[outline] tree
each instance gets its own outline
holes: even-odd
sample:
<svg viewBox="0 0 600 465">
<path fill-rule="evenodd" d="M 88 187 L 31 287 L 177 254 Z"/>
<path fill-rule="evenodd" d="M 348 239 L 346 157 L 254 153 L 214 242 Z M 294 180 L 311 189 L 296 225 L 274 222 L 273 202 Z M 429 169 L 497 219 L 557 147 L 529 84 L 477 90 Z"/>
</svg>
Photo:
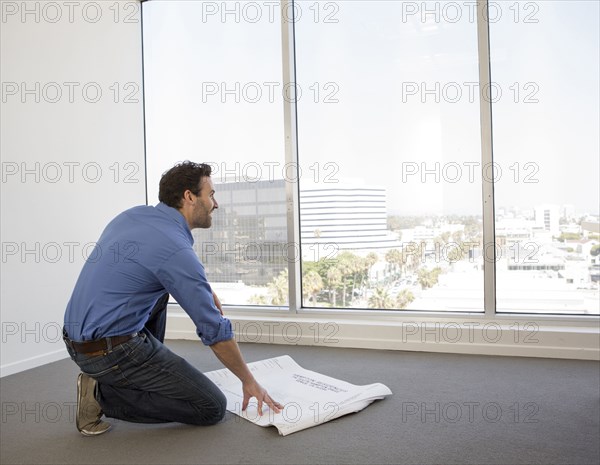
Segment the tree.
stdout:
<svg viewBox="0 0 600 465">
<path fill-rule="evenodd" d="M 399 251 L 396 249 L 391 249 L 386 252 L 385 256 L 385 260 L 388 264 L 389 265 L 389 269 L 392 270 L 396 261 L 396 255 Z"/>
<path fill-rule="evenodd" d="M 581 240 L 582 236 L 582 235 L 578 233 L 574 233 L 562 232 L 560 236 L 556 239 L 560 242 Z"/>
<path fill-rule="evenodd" d="M 368 269 L 366 259 L 354 255 L 354 258 L 351 262 L 350 270 L 352 274 L 351 283 L 351 299 L 354 299 L 355 291 L 357 287 L 361 288 L 363 283 L 365 274 L 368 273 Z M 357 285 L 360 278 L 360 284 L 358 287 Z"/>
<path fill-rule="evenodd" d="M 321 259 L 316 262 L 303 262 L 303 275 L 307 276 L 310 271 L 316 272 L 321 278 L 323 285 L 321 289 L 325 289 L 329 291 L 330 301 L 334 307 L 337 306 L 337 298 L 341 292 L 342 298 L 342 307 L 346 306 L 348 295 L 354 296 L 355 290 L 364 286 L 365 279 L 368 275 L 370 267 L 377 261 L 377 254 L 371 253 L 365 258 L 356 255 L 349 251 L 345 251 L 338 254 L 335 259 Z"/>
<path fill-rule="evenodd" d="M 402 216 L 392 215 L 387 217 L 387 224 L 388 228 L 392 230 L 407 229 L 411 229 L 419 225 L 423 224 L 425 218 L 416 216 Z"/>
<path fill-rule="evenodd" d="M 365 270 L 363 275 L 363 279 L 361 281 L 361 286 L 359 287 L 363 288 L 364 286 L 364 281 L 367 280 L 367 286 L 368 284 L 368 279 L 370 275 L 370 271 L 371 269 L 378 260 L 378 257 L 376 253 L 372 252 L 370 252 L 365 258 L 363 264 L 364 262 Z"/>
<path fill-rule="evenodd" d="M 464 229 L 464 237 L 470 242 L 477 242 L 481 239 L 482 229 L 482 225 L 480 224 L 480 220 L 474 217 L 467 217 L 464 221 L 465 228 Z"/>
<path fill-rule="evenodd" d="M 336 299 L 337 289 L 341 284 L 343 277 L 341 271 L 335 266 L 330 268 L 327 272 L 327 280 L 328 288 L 330 293 L 333 297 L 333 301 L 332 303 L 333 307 L 336 307 Z"/>
<path fill-rule="evenodd" d="M 433 281 L 433 277 L 431 274 L 428 269 L 423 268 L 421 268 L 417 270 L 417 275 L 419 284 L 420 284 L 422 289 L 427 289 L 432 287 L 436 283 Z"/>
<path fill-rule="evenodd" d="M 417 272 L 418 279 L 419 283 L 423 289 L 431 288 L 438 283 L 439 274 L 442 272 L 441 268 L 437 267 L 431 270 L 428 270 L 424 268 L 420 268 Z"/>
<path fill-rule="evenodd" d="M 454 243 L 452 247 L 448 247 L 447 258 L 450 263 L 454 263 L 464 258 L 466 254 L 466 251 L 463 243 L 459 241 L 460 242 Z"/>
<path fill-rule="evenodd" d="M 359 258 L 350 252 L 345 251 L 341 253 L 337 256 L 337 264 L 336 266 L 339 270 L 342 276 L 342 307 L 346 308 L 346 293 L 348 284 L 353 284 L 353 279 L 347 279 L 354 275 L 356 267 L 356 260 Z"/>
<path fill-rule="evenodd" d="M 464 231 L 458 230 L 453 233 L 452 232 L 452 237 L 453 241 L 457 243 L 461 243 L 463 240 L 463 232 Z"/>
<path fill-rule="evenodd" d="M 372 252 L 370 252 L 366 257 L 365 259 L 367 268 L 370 270 L 371 267 L 378 261 L 378 257 L 376 253 Z"/>
<path fill-rule="evenodd" d="M 406 269 L 410 271 L 414 271 L 418 267 L 420 259 L 423 256 L 424 252 L 425 243 L 421 241 L 418 245 L 416 242 L 411 242 L 404 244 L 403 249 L 403 258 L 402 262 Z"/>
<path fill-rule="evenodd" d="M 287 304 L 288 300 L 288 272 L 287 268 L 282 270 L 278 276 L 274 278 L 268 285 L 268 291 L 271 302 L 269 303 L 272 305 L 278 306 Z"/>
<path fill-rule="evenodd" d="M 317 303 L 316 296 L 323 288 L 323 281 L 320 275 L 316 271 L 312 270 L 304 274 L 302 280 L 302 287 L 304 296 L 310 301 L 312 299 L 314 306 Z"/>
<path fill-rule="evenodd" d="M 389 294 L 387 289 L 381 286 L 375 288 L 373 295 L 369 298 L 368 303 L 370 308 L 383 309 L 388 309 L 394 307 L 394 303 L 392 298 Z"/>
<path fill-rule="evenodd" d="M 254 294 L 249 298 L 248 302 L 249 304 L 260 305 L 268 305 L 267 297 L 263 294 Z"/>
<path fill-rule="evenodd" d="M 390 263 L 390 267 L 393 271 L 395 276 L 400 268 L 400 276 L 401 274 L 401 266 L 405 263 L 405 259 L 404 255 L 400 250 L 396 249 L 391 249 L 386 253 L 385 258 L 386 262 Z"/>
<path fill-rule="evenodd" d="M 395 308 L 402 309 L 406 308 L 409 304 L 413 302 L 415 298 L 413 293 L 409 290 L 408 289 L 404 289 L 397 295 L 396 300 L 396 304 Z"/>
<path fill-rule="evenodd" d="M 442 246 L 449 242 L 449 241 L 451 234 L 449 231 L 445 231 L 439 236 L 434 239 L 434 243 L 436 243 Z"/>
</svg>

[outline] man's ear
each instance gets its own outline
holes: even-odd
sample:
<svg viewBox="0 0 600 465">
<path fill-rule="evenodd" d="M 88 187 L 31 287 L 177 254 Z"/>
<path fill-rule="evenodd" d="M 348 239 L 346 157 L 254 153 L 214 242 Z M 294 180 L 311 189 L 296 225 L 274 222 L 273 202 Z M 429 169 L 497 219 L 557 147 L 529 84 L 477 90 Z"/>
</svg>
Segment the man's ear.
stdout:
<svg viewBox="0 0 600 465">
<path fill-rule="evenodd" d="M 193 193 L 189 189 L 183 192 L 182 203 L 184 204 L 187 202 L 193 202 Z"/>
</svg>

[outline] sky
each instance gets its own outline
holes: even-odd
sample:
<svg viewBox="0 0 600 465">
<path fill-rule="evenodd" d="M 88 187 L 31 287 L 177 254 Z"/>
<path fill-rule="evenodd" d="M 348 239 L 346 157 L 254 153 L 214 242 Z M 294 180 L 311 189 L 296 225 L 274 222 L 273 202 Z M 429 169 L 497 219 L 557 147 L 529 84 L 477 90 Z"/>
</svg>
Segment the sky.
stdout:
<svg viewBox="0 0 600 465">
<path fill-rule="evenodd" d="M 469 2 L 354 1 L 299 2 L 296 30 L 297 82 L 302 92 L 298 99 L 298 144 L 302 186 L 351 181 L 387 188 L 389 213 L 404 215 L 431 214 L 481 214 L 482 197 L 479 114 L 477 44 L 476 25 Z M 145 68 L 149 202 L 155 203 L 159 175 L 175 163 L 186 158 L 215 164 L 217 182 L 224 170 L 239 180 L 280 178 L 291 173 L 285 170 L 281 43 L 281 26 L 271 1 L 227 2 L 230 13 L 223 16 L 223 2 L 168 1 L 153 0 L 144 4 Z M 580 212 L 598 213 L 599 135 L 599 1 L 497 2 L 490 30 L 491 73 L 495 88 L 493 112 L 495 175 L 496 206 L 530 207 L 540 203 L 571 204 Z M 424 15 L 423 4 L 432 13 Z"/>
</svg>

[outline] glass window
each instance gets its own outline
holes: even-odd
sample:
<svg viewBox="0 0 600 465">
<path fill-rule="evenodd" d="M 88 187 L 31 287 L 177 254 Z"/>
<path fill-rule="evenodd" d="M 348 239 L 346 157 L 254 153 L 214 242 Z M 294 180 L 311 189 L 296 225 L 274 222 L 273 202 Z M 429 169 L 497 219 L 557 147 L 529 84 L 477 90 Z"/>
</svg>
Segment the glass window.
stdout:
<svg viewBox="0 0 600 465">
<path fill-rule="evenodd" d="M 305 306 L 386 309 L 483 311 L 481 159 L 479 118 L 477 28 L 467 13 L 461 22 L 442 15 L 407 15 L 406 2 L 373 1 L 336 3 L 334 21 L 299 20 L 296 28 L 297 77 L 302 94 L 298 101 L 298 132 L 300 165 L 309 168 L 300 179 L 303 302 Z M 441 2 L 413 2 L 425 9 L 433 10 Z"/>
<path fill-rule="evenodd" d="M 511 7 L 510 20 L 490 23 L 491 73 L 496 92 L 491 96 L 493 105 L 494 158 L 499 168 L 495 188 L 497 254 L 496 277 L 497 312 L 576 313 L 599 313 L 598 258 L 600 240 L 598 227 L 599 119 L 599 3 L 584 1 L 556 1 L 552 2 L 518 2 Z"/>
<path fill-rule="evenodd" d="M 187 159 L 211 164 L 219 209 L 213 216 L 213 226 L 207 230 L 194 230 L 195 248 L 204 264 L 210 282 L 224 304 L 243 304 L 287 305 L 287 278 L 283 287 L 281 277 L 287 274 L 284 245 L 287 240 L 285 219 L 273 225 L 257 213 L 257 194 L 267 185 L 279 182 L 280 187 L 269 189 L 269 200 L 275 203 L 286 203 L 282 172 L 285 164 L 284 146 L 281 47 L 281 25 L 277 6 L 249 2 L 206 2 L 168 1 L 144 3 L 144 48 L 148 182 L 149 204 L 157 203 L 159 175 L 179 161 Z"/>
</svg>

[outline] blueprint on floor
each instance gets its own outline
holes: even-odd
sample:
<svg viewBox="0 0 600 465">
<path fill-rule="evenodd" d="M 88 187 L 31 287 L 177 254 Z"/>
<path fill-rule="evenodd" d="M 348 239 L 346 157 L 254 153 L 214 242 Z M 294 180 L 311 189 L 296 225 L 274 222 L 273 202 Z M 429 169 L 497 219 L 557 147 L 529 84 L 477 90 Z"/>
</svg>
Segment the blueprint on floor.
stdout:
<svg viewBox="0 0 600 465">
<path fill-rule="evenodd" d="M 263 416 L 258 415 L 256 399 L 252 398 L 246 410 L 242 411 L 243 394 L 241 381 L 227 369 L 217 370 L 204 374 L 220 388 L 227 398 L 227 410 L 260 426 L 275 426 L 281 435 L 286 435 L 321 424 L 347 414 L 362 410 L 375 400 L 381 399 L 393 393 L 388 387 L 380 383 L 359 386 L 302 368 L 289 355 L 286 355 L 247 364 L 249 368 L 258 382 L 267 390 L 271 398 L 284 405 L 283 411 L 276 413 L 263 403 Z"/>
</svg>

